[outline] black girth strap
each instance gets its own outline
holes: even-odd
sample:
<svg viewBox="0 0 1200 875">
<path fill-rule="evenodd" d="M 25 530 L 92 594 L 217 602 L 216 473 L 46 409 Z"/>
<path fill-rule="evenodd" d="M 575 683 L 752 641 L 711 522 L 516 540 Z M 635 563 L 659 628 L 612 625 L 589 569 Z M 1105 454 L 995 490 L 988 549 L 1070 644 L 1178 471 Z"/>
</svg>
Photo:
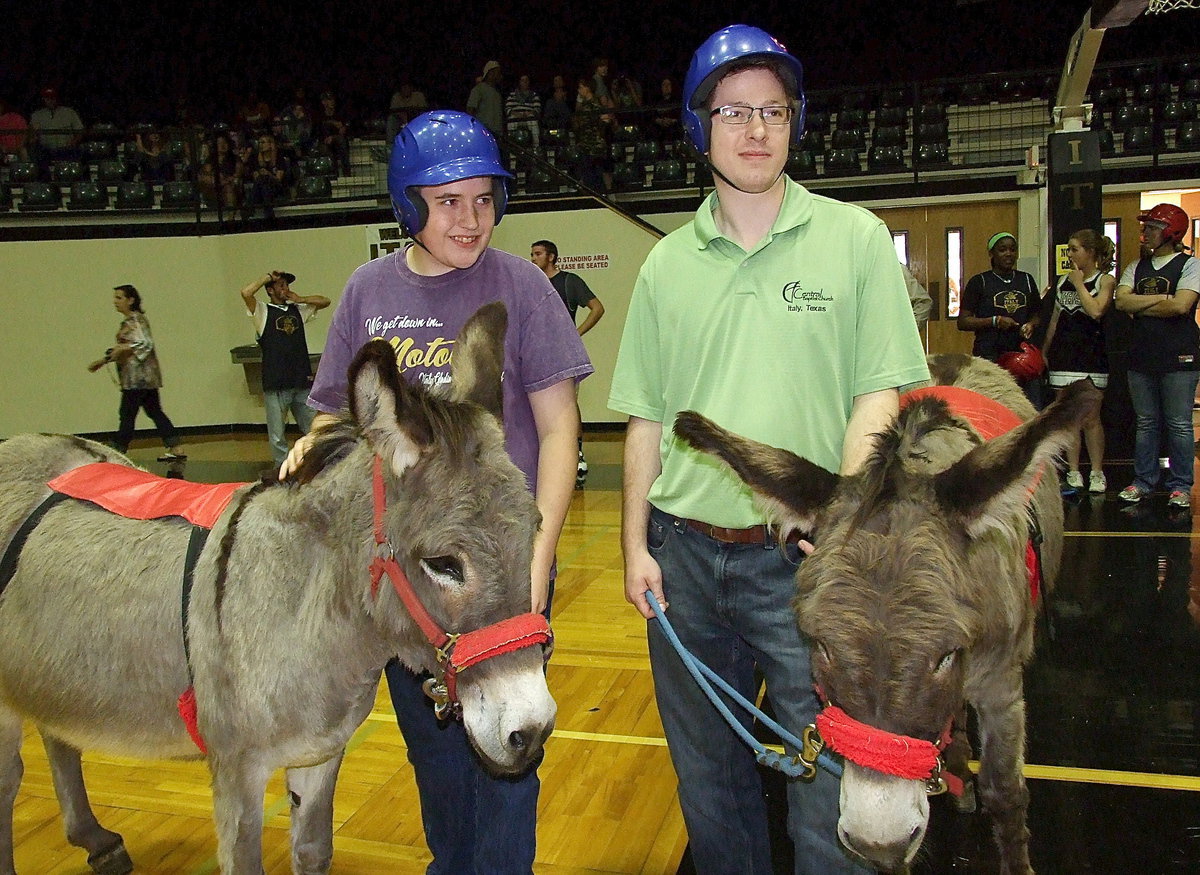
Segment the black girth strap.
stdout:
<svg viewBox="0 0 1200 875">
<path fill-rule="evenodd" d="M 30 514 L 14 534 L 0 562 L 0 595 L 15 574 L 21 551 L 29 536 L 36 528 L 44 516 L 50 509 L 69 497 L 61 493 L 51 492 Z"/>
<path fill-rule="evenodd" d="M 182 585 L 182 629 L 186 663 L 190 681 L 192 676 L 188 630 L 189 607 L 195 567 L 206 542 L 209 533 L 209 529 L 196 525 L 192 525 L 185 556 Z"/>
</svg>

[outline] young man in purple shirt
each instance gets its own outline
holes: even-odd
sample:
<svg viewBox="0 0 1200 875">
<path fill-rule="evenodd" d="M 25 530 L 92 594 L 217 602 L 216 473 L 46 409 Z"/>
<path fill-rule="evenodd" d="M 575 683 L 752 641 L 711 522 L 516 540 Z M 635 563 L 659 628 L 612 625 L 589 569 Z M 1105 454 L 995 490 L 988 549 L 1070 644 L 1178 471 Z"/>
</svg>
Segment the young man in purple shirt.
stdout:
<svg viewBox="0 0 1200 875">
<path fill-rule="evenodd" d="M 495 141 L 480 121 L 460 112 L 438 111 L 417 116 L 396 138 L 389 167 L 389 189 L 397 218 L 415 244 L 362 266 L 352 275 L 337 306 L 308 404 L 319 411 L 313 431 L 346 407 L 348 364 L 364 342 L 382 337 L 396 348 L 399 368 L 407 379 L 434 386 L 448 381 L 455 338 L 467 319 L 482 305 L 500 299 L 508 310 L 503 383 L 505 432 L 509 454 L 526 477 L 543 519 L 534 547 L 531 602 L 533 610 L 548 613 L 556 544 L 574 487 L 578 422 L 574 384 L 594 370 L 556 291 L 539 269 L 523 259 L 488 247 L 493 228 L 504 215 L 507 177 Z M 534 857 L 536 808 L 539 786 L 536 768 L 517 780 L 491 777 L 473 756 L 460 723 L 439 724 L 417 676 L 395 661 L 386 668 L 389 689 L 417 780 L 427 841 L 434 858 L 428 873 L 530 873 Z M 310 443 L 302 437 L 283 466 L 281 477 L 294 468 Z"/>
</svg>

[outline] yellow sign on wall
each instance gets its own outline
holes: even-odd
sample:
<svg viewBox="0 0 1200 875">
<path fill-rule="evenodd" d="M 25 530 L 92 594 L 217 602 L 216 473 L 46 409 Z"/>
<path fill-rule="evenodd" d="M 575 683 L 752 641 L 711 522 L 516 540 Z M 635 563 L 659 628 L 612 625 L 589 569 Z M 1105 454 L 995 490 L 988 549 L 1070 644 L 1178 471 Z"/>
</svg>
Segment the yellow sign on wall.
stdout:
<svg viewBox="0 0 1200 875">
<path fill-rule="evenodd" d="M 1069 273 L 1073 269 L 1073 265 L 1070 260 L 1067 253 L 1068 249 L 1068 244 L 1058 244 L 1056 247 L 1056 258 L 1057 264 L 1056 275 L 1063 276 Z"/>
</svg>

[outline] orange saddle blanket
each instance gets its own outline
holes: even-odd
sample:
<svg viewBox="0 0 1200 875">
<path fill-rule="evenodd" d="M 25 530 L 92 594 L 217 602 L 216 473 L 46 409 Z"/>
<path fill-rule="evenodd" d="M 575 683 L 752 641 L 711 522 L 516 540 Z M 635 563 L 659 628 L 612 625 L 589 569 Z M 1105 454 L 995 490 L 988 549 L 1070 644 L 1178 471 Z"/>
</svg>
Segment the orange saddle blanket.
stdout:
<svg viewBox="0 0 1200 875">
<path fill-rule="evenodd" d="M 91 502 L 123 517 L 146 520 L 178 515 L 195 525 L 211 529 L 237 490 L 248 484 L 241 483 L 205 484 L 163 477 L 138 469 L 112 463 L 94 463 L 71 470 L 48 482 L 50 489 L 74 498 Z"/>
</svg>

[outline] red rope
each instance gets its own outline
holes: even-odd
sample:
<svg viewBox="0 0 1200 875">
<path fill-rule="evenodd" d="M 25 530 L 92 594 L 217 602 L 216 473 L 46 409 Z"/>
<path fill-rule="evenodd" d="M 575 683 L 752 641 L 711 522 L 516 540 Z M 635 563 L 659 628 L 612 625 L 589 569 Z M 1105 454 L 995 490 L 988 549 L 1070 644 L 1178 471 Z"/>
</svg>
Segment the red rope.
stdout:
<svg viewBox="0 0 1200 875">
<path fill-rule="evenodd" d="M 837 706 L 829 705 L 815 718 L 821 736 L 830 748 L 858 765 L 901 778 L 919 780 L 928 779 L 938 771 L 939 747 L 931 742 L 883 731 L 853 719 Z"/>
</svg>

